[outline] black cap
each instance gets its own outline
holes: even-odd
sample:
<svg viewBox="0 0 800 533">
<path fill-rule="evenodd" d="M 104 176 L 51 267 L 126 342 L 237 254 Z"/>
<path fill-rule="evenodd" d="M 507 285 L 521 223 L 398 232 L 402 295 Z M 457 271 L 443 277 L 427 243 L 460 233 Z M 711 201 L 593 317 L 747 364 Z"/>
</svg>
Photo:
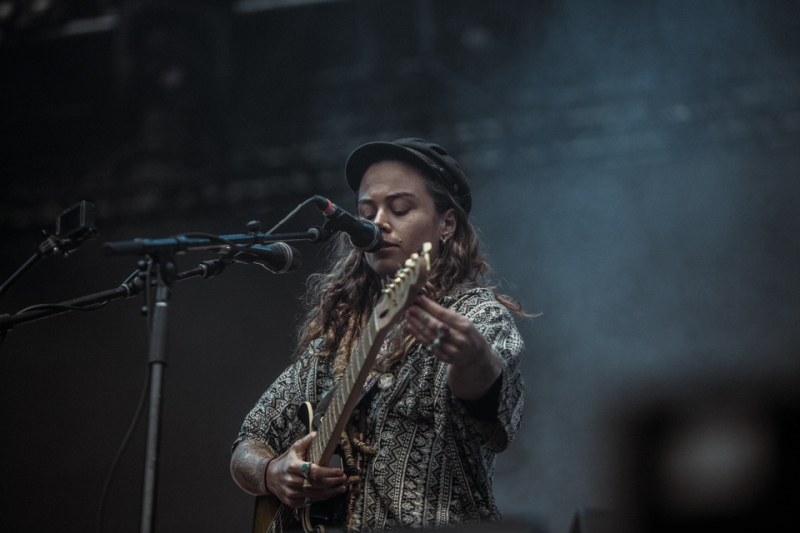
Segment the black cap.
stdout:
<svg viewBox="0 0 800 533">
<path fill-rule="evenodd" d="M 378 162 L 389 160 L 397 160 L 408 163 L 415 167 L 425 171 L 433 179 L 444 186 L 450 193 L 466 213 L 470 213 L 472 201 L 470 188 L 465 176 L 454 159 L 441 146 L 416 138 L 405 138 L 390 142 L 370 142 L 359 147 L 352 152 L 347 160 L 345 170 L 347 181 L 351 189 L 357 194 L 363 177 L 369 167 Z"/>
</svg>

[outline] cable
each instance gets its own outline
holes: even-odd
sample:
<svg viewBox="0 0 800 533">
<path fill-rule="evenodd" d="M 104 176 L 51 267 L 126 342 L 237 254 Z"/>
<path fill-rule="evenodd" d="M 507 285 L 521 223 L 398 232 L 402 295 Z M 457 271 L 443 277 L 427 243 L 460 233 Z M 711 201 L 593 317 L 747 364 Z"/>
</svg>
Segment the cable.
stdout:
<svg viewBox="0 0 800 533">
<path fill-rule="evenodd" d="M 102 491 L 97 513 L 96 522 L 96 533 L 102 533 L 102 521 L 108 494 L 120 461 L 132 438 L 134 432 L 141 418 L 142 413 L 146 404 L 147 394 L 149 387 L 150 372 L 148 367 L 148 371 L 145 374 L 145 379 L 144 384 L 135 413 L 124 438 L 113 461 L 104 485 Z M 146 280 L 144 293 L 145 307 L 147 310 L 146 322 L 148 335 L 148 339 L 151 334 L 151 315 L 150 290 L 151 274 L 154 263 L 152 259 L 147 262 L 146 275 Z"/>
<path fill-rule="evenodd" d="M 314 200 L 313 197 L 306 200 L 300 204 L 292 211 L 281 220 L 275 226 L 265 233 L 267 235 L 272 234 L 276 229 L 282 225 L 297 213 L 301 209 L 306 205 Z"/>
<path fill-rule="evenodd" d="M 242 244 L 237 245 L 217 235 L 200 232 L 192 232 L 190 233 L 183 233 L 173 236 L 173 238 L 204 238 L 214 242 L 218 242 L 230 247 L 232 249 L 248 247 L 256 244 L 255 235 L 252 243 Z M 263 235 L 269 235 L 271 234 L 295 215 L 305 206 L 313 201 L 313 196 L 304 201 L 296 207 L 272 228 Z"/>
<path fill-rule="evenodd" d="M 146 404 L 147 394 L 150 376 L 148 371 L 145 375 L 145 380 L 138 404 L 131 423 L 120 447 L 113 461 L 104 485 L 102 491 L 97 514 L 96 523 L 96 533 L 102 533 L 102 521 L 107 497 L 112 482 L 120 461 L 132 438 L 134 432 L 141 418 L 142 413 Z"/>
<path fill-rule="evenodd" d="M 82 311 L 90 311 L 98 309 L 108 304 L 110 300 L 105 301 L 83 307 L 63 304 L 38 304 L 23 309 L 14 314 L 14 317 L 31 311 L 48 309 Z"/>
</svg>

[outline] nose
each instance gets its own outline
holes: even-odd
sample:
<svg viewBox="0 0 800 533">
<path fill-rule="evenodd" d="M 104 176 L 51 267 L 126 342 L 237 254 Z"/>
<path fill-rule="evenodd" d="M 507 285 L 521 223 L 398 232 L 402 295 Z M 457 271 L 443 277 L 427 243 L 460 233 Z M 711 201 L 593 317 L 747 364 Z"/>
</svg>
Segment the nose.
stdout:
<svg viewBox="0 0 800 533">
<path fill-rule="evenodd" d="M 376 224 L 382 233 L 387 233 L 391 231 L 391 228 L 389 224 L 387 215 L 383 209 L 379 209 L 373 219 L 373 223 Z"/>
</svg>

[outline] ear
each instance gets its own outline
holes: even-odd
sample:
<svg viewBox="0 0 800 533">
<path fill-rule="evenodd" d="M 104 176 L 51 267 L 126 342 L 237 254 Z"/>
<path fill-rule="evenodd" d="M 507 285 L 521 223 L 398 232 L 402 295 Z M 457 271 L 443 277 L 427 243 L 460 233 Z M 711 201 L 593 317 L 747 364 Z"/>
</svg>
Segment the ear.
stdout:
<svg viewBox="0 0 800 533">
<path fill-rule="evenodd" d="M 457 220 L 454 208 L 450 208 L 442 215 L 441 220 L 441 224 L 440 237 L 449 240 L 454 234 L 456 230 L 457 224 Z"/>
</svg>

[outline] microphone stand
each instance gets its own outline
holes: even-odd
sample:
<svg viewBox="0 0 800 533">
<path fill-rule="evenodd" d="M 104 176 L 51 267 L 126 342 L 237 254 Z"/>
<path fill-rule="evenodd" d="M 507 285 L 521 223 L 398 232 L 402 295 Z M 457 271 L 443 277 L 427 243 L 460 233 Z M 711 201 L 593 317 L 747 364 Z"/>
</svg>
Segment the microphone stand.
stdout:
<svg viewBox="0 0 800 533">
<path fill-rule="evenodd" d="M 140 528 L 140 533 L 149 533 L 154 530 L 155 522 L 156 497 L 162 404 L 164 370 L 167 364 L 167 321 L 172 282 L 196 275 L 210 277 L 220 274 L 231 260 L 227 258 L 204 262 L 198 268 L 179 275 L 175 272 L 174 256 L 170 251 L 151 254 L 156 275 L 156 294 L 148 353 L 149 377 L 148 381 L 149 393 L 149 404 L 146 443 L 145 462 Z M 213 269 L 205 263 L 213 263 L 217 269 Z"/>
<path fill-rule="evenodd" d="M 151 265 L 155 270 L 156 299 L 153 314 L 148 358 L 149 372 L 149 405 L 143 494 L 140 533 L 149 533 L 154 530 L 158 463 L 159 440 L 164 369 L 166 362 L 167 321 L 172 282 L 196 276 L 211 277 L 219 274 L 232 260 L 228 257 L 204 262 L 194 270 L 177 274 L 174 259 L 176 254 L 187 251 L 217 248 L 227 245 L 240 249 L 257 244 L 292 241 L 307 241 L 318 243 L 328 240 L 332 234 L 326 223 L 323 227 L 313 227 L 305 232 L 270 234 L 260 232 L 260 222 L 252 221 L 246 225 L 250 233 L 217 236 L 209 234 L 195 233 L 160 239 L 138 239 L 103 243 L 105 255 L 137 255 L 150 257 L 151 262 L 139 261 L 139 270 L 134 272 L 119 288 L 53 305 L 35 306 L 15 315 L 0 315 L 0 334 L 4 334 L 16 324 L 34 320 L 76 309 L 90 310 L 116 298 L 126 298 L 139 293 L 148 284 L 142 279 Z"/>
<path fill-rule="evenodd" d="M 195 277 L 211 278 L 222 273 L 231 260 L 227 257 L 201 262 L 197 268 L 180 273 L 175 272 L 174 256 L 168 252 L 154 256 L 152 264 L 143 260 L 139 262 L 139 267 L 117 288 L 63 302 L 59 304 L 42 304 L 13 315 L 6 314 L 0 315 L 0 334 L 4 335 L 16 325 L 75 310 L 94 310 L 115 299 L 132 297 L 147 289 L 147 271 L 153 266 L 157 279 L 151 280 L 150 287 L 156 286 L 155 308 L 153 312 L 148 361 L 149 369 L 149 405 L 141 527 L 141 533 L 153 531 L 154 518 L 161 404 L 163 393 L 163 371 L 166 364 L 167 317 L 168 305 L 172 283 Z"/>
<path fill-rule="evenodd" d="M 187 234 L 161 239 L 138 239 L 103 243 L 105 255 L 144 255 L 152 258 L 156 269 L 157 287 L 149 349 L 149 408 L 141 523 L 140 533 L 150 533 L 154 530 L 158 463 L 161 404 L 163 393 L 163 372 L 166 365 L 166 349 L 168 305 L 175 270 L 174 255 L 186 251 L 219 247 L 223 245 L 231 245 L 238 249 L 251 245 L 268 243 L 306 240 L 314 243 L 326 241 L 332 234 L 327 228 L 313 227 L 305 232 L 274 234 L 260 233 L 260 222 L 254 221 L 247 224 L 250 233 L 218 236 L 207 234 Z"/>
<path fill-rule="evenodd" d="M 150 337 L 148 362 L 149 368 L 149 402 L 143 495 L 140 526 L 141 533 L 148 533 L 153 530 L 155 522 L 155 503 L 156 497 L 161 406 L 163 391 L 163 371 L 167 363 L 166 354 L 168 303 L 175 270 L 174 257 L 170 252 L 157 254 L 154 258 L 157 283 L 155 305 L 152 320 L 152 328 Z"/>
</svg>

